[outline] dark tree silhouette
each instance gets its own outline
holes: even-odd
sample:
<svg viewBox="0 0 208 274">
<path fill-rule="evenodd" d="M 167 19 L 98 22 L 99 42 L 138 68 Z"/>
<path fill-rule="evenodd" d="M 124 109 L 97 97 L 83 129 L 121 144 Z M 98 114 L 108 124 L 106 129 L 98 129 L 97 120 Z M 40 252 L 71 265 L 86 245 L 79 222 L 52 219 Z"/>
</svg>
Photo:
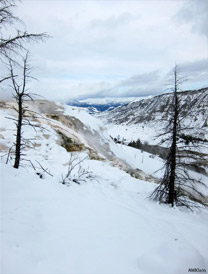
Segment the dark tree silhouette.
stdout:
<svg viewBox="0 0 208 274">
<path fill-rule="evenodd" d="M 25 46 L 25 42 L 30 42 L 28 43 L 34 42 L 45 41 L 49 36 L 45 33 L 36 34 L 25 31 L 19 30 L 16 25 L 19 24 L 20 26 L 24 26 L 22 20 L 14 14 L 14 10 L 17 6 L 18 0 L 0 0 L 0 60 L 3 66 L 6 67 L 5 63 L 6 64 L 12 62 L 16 65 L 20 64 L 17 57 L 23 54 L 24 56 L 28 51 Z M 0 76 L 0 84 L 6 80 L 11 79 L 11 74 L 10 76 L 6 75 L 7 76 Z M 13 35 L 9 34 L 13 32 Z"/>
<path fill-rule="evenodd" d="M 28 33 L 27 31 L 17 30 L 16 29 L 15 23 L 22 23 L 22 22 L 19 17 L 17 17 L 14 13 L 14 9 L 16 8 L 17 4 L 17 0 L 0 0 L 0 58 L 1 60 L 5 58 L 14 61 L 13 56 L 17 54 L 18 53 L 27 51 L 24 45 L 26 41 L 27 42 L 35 42 L 42 41 L 48 38 L 48 36 L 46 33 L 36 34 Z M 12 26 L 13 32 L 14 30 L 14 35 L 10 35 L 10 32 L 8 31 Z"/>
<path fill-rule="evenodd" d="M 184 113 L 182 116 L 182 106 L 179 95 L 181 85 L 185 80 L 181 75 L 180 70 L 176 64 L 173 71 L 172 103 L 169 110 L 167 117 L 170 117 L 168 122 L 164 129 L 164 133 L 159 135 L 167 138 L 163 138 L 163 142 L 168 141 L 170 142 L 169 150 L 165 165 L 165 170 L 164 175 L 159 185 L 152 194 L 150 198 L 159 202 L 169 204 L 173 207 L 174 205 L 179 206 L 185 206 L 189 208 L 196 206 L 196 201 L 205 205 L 205 198 L 203 194 L 199 189 L 199 185 L 206 187 L 206 186 L 202 180 L 191 177 L 190 169 L 196 163 L 207 162 L 207 154 L 202 153 L 201 149 L 203 146 L 207 146 L 207 140 L 192 136 L 187 135 L 187 132 L 192 129 L 186 125 L 183 125 Z"/>
<path fill-rule="evenodd" d="M 25 30 L 21 31 L 23 30 L 18 29 L 18 25 L 22 29 L 23 23 L 19 17 L 15 15 L 14 11 L 17 6 L 18 0 L 0 0 L 0 61 L 5 68 L 9 71 L 8 75 L 0 78 L 0 83 L 1 83 L 7 80 L 11 80 L 11 85 L 14 92 L 14 97 L 16 101 L 17 105 L 14 109 L 18 115 L 17 121 L 15 118 L 16 130 L 16 141 L 13 146 L 9 151 L 7 161 L 8 161 L 10 155 L 13 151 L 13 147 L 15 147 L 15 159 L 14 168 L 18 168 L 23 155 L 22 151 L 26 143 L 22 135 L 22 126 L 27 125 L 36 126 L 31 124 L 31 118 L 29 114 L 33 112 L 28 110 L 24 103 L 28 100 L 33 100 L 31 92 L 30 94 L 26 87 L 28 82 L 31 77 L 30 75 L 31 69 L 28 64 L 28 51 L 25 45 L 26 43 L 43 41 L 50 37 L 45 33 L 36 34 L 34 33 L 29 33 Z M 22 70 L 22 79 L 19 74 L 19 70 Z M 20 60 L 24 59 L 23 60 L 23 66 Z M 34 118 L 34 112 L 33 115 Z"/>
<path fill-rule="evenodd" d="M 23 74 L 22 83 L 20 84 L 17 83 L 16 76 L 14 73 L 14 69 L 11 60 L 10 63 L 10 76 L 12 80 L 12 87 L 14 91 L 14 97 L 17 103 L 17 108 L 15 108 L 16 113 L 17 111 L 18 117 L 16 121 L 16 133 L 15 152 L 15 159 L 14 168 L 19 168 L 21 156 L 21 149 L 23 145 L 22 140 L 22 131 L 23 121 L 26 111 L 25 107 L 23 105 L 24 100 L 28 97 L 31 98 L 30 94 L 26 92 L 26 88 L 27 78 L 29 78 L 30 69 L 28 66 L 28 56 L 27 54 L 23 61 Z"/>
<path fill-rule="evenodd" d="M 31 141 L 23 138 L 22 133 L 22 127 L 25 125 L 31 126 L 35 129 L 36 127 L 44 129 L 44 128 L 31 122 L 32 118 L 33 119 L 39 118 L 40 115 L 33 111 L 29 109 L 25 103 L 28 101 L 33 101 L 33 93 L 30 93 L 27 87 L 28 82 L 33 78 L 31 75 L 31 68 L 28 63 L 29 63 L 28 58 L 28 53 L 23 59 L 22 73 L 22 77 L 14 73 L 14 67 L 15 67 L 11 61 L 9 66 L 10 68 L 10 75 L 12 82 L 11 86 L 14 92 L 13 96 L 16 102 L 16 106 L 12 108 L 17 112 L 17 119 L 6 117 L 15 121 L 16 127 L 16 140 L 14 144 L 15 150 L 15 157 L 14 168 L 19 168 L 20 162 L 22 159 L 24 148 L 27 146 L 26 143 Z M 8 152 L 11 153 L 12 149 Z"/>
</svg>

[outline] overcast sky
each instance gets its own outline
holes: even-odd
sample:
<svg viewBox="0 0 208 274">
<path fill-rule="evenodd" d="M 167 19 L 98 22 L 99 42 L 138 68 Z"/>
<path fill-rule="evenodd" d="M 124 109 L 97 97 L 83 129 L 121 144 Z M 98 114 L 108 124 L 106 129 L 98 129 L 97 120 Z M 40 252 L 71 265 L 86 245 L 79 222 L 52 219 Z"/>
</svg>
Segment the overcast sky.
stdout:
<svg viewBox="0 0 208 274">
<path fill-rule="evenodd" d="M 183 0 L 125 0 L 104 0 L 84 1 L 68 0 L 22 0 L 16 11 L 19 17 L 23 19 L 28 32 L 38 33 L 46 32 L 53 37 L 46 42 L 30 46 L 32 63 L 35 67 L 33 75 L 40 80 L 33 84 L 36 92 L 40 93 L 48 99 L 59 100 L 73 98 L 89 98 L 141 96 L 152 95 L 160 93 L 167 87 L 167 75 L 176 63 L 180 65 L 189 80 L 185 85 L 184 89 L 199 88 L 208 86 L 208 0 L 187 1 Z"/>
</svg>

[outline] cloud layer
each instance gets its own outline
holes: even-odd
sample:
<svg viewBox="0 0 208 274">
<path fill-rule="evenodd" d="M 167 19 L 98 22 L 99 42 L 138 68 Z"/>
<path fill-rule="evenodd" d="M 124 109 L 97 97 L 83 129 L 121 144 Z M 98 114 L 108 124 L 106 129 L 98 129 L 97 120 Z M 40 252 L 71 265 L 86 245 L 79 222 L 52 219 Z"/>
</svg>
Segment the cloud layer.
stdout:
<svg viewBox="0 0 208 274">
<path fill-rule="evenodd" d="M 141 96 L 160 93 L 165 87 L 167 74 L 176 62 L 184 68 L 184 73 L 188 73 L 191 79 L 189 86 L 200 87 L 207 84 L 207 61 L 208 57 L 207 40 L 208 12 L 206 0 L 194 1 L 84 1 L 29 1 L 23 0 L 19 6 L 18 13 L 25 23 L 28 31 L 36 33 L 45 31 L 53 37 L 47 43 L 30 46 L 34 62 L 38 69 L 34 72 L 39 81 L 33 84 L 34 90 L 47 98 L 57 100 L 73 98 L 102 97 L 114 97 Z"/>
</svg>

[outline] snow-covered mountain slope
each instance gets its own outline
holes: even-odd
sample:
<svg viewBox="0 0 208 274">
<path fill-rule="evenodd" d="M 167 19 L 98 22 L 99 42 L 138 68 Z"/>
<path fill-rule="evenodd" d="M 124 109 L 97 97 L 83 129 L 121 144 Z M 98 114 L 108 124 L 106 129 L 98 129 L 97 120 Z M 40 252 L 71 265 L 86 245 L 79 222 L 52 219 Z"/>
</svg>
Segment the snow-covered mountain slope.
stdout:
<svg viewBox="0 0 208 274">
<path fill-rule="evenodd" d="M 63 155 L 68 155 L 68 161 L 70 157 L 70 152 L 82 152 L 88 155 L 91 160 L 107 161 L 131 174 L 142 179 L 150 181 L 154 180 L 154 178 L 148 175 L 149 171 L 142 172 L 141 168 L 132 167 L 132 161 L 125 157 L 125 153 L 112 139 L 103 126 L 102 122 L 90 115 L 85 109 L 69 106 L 62 104 L 57 104 L 47 101 L 34 101 L 27 104 L 29 109 L 34 112 L 36 117 L 31 122 L 36 125 L 35 131 L 31 126 L 23 126 L 23 136 L 26 141 L 27 146 L 25 151 L 26 155 L 26 159 L 30 159 L 31 156 L 36 157 L 37 162 L 47 162 L 49 161 L 53 162 L 55 166 L 66 164 L 66 157 Z M 6 103 L 2 102 L 0 105 L 0 152 L 6 155 L 6 154 L 12 146 L 15 139 L 15 125 L 13 119 L 16 117 L 16 113 L 13 108 L 15 103 Z M 57 164 L 57 156 L 59 160 Z M 61 159 L 62 155 L 64 160 Z M 13 157 L 11 152 L 11 157 Z"/>
<path fill-rule="evenodd" d="M 28 106 L 39 114 L 39 118 L 35 118 L 32 122 L 43 127 L 37 127 L 35 132 L 31 127 L 25 126 L 23 135 L 28 146 L 24 151 L 26 154 L 25 158 L 31 161 L 22 162 L 22 166 L 17 170 L 12 167 L 13 161 L 13 154 L 6 164 L 8 149 L 14 141 L 15 126 L 13 121 L 4 117 L 15 117 L 15 112 L 11 109 L 12 103 L 8 109 L 4 103 L 0 103 L 0 200 L 0 212 L 1 216 L 0 225 L 0 274 L 34 274 L 123 273 L 161 273 L 187 273 L 191 268 L 208 269 L 207 253 L 208 247 L 207 233 L 208 221 L 208 213 L 203 209 L 199 212 L 193 213 L 185 209 L 173 208 L 152 202 L 148 198 L 157 185 L 153 182 L 147 182 L 129 175 L 131 169 L 136 172 L 138 168 L 146 172 L 139 175 L 148 181 L 145 173 L 150 174 L 162 166 L 162 160 L 157 157 L 153 158 L 147 153 L 114 143 L 99 121 L 88 114 L 85 110 L 45 101 L 37 101 Z M 72 171 L 69 182 L 63 185 L 63 179 L 68 170 L 69 159 L 79 163 Z M 83 170 L 85 175 L 78 185 L 76 179 Z"/>
<path fill-rule="evenodd" d="M 97 117 L 102 119 L 109 128 L 112 136 L 116 137 L 119 135 L 130 141 L 133 139 L 135 140 L 139 138 L 143 141 L 147 141 L 152 144 L 155 144 L 159 141 L 154 138 L 160 132 L 164 125 L 160 120 L 164 121 L 168 119 L 168 110 L 172 101 L 172 94 L 164 94 L 140 101 L 132 102 L 125 106 L 121 106 L 111 111 L 98 114 Z M 181 103 L 182 110 L 181 115 L 184 117 L 183 122 L 187 127 L 192 128 L 191 134 L 208 139 L 208 88 L 204 88 L 199 90 L 181 92 L 179 96 Z"/>
</svg>

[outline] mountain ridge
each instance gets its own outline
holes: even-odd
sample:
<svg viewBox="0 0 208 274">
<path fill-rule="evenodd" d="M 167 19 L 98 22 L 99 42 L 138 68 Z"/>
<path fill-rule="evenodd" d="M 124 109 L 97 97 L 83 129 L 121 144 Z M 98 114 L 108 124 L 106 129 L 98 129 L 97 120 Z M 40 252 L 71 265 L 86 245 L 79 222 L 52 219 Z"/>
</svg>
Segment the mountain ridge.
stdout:
<svg viewBox="0 0 208 274">
<path fill-rule="evenodd" d="M 144 127 L 150 127 L 161 128 L 161 120 L 167 120 L 170 118 L 170 114 L 168 114 L 172 101 L 172 93 L 166 93 L 164 94 L 158 95 L 151 98 L 140 100 L 142 101 L 131 102 L 125 106 L 121 106 L 111 111 L 107 111 L 96 115 L 98 118 L 102 119 L 105 124 L 118 125 L 132 126 L 141 125 Z M 196 134 L 203 137 L 207 137 L 208 125 L 208 88 L 204 88 L 197 90 L 193 90 L 183 91 L 178 93 L 181 104 L 181 114 L 184 118 L 183 124 L 191 128 L 192 128 L 192 134 Z"/>
</svg>

